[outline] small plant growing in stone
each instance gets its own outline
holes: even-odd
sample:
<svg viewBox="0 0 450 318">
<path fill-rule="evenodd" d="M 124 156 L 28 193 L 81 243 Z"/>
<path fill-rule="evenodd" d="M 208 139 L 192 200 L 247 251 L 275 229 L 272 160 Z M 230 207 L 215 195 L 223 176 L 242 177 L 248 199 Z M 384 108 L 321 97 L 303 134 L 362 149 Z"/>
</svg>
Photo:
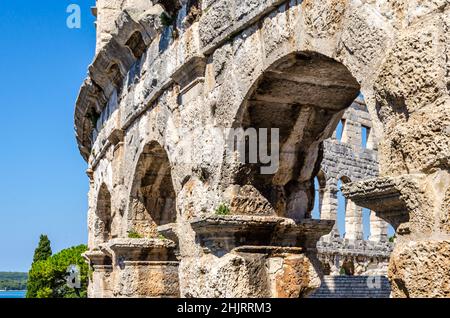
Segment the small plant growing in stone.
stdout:
<svg viewBox="0 0 450 318">
<path fill-rule="evenodd" d="M 230 210 L 230 209 L 226 204 L 222 203 L 217 208 L 215 212 L 216 215 L 221 215 L 221 216 L 225 215 L 229 215 L 231 211 Z"/>
<path fill-rule="evenodd" d="M 130 230 L 128 233 L 128 238 L 133 238 L 135 239 L 142 238 L 142 237 L 139 233 L 134 230 Z"/>
<path fill-rule="evenodd" d="M 158 239 L 163 240 L 167 239 L 166 238 L 163 234 L 159 234 L 158 237 Z"/>
</svg>

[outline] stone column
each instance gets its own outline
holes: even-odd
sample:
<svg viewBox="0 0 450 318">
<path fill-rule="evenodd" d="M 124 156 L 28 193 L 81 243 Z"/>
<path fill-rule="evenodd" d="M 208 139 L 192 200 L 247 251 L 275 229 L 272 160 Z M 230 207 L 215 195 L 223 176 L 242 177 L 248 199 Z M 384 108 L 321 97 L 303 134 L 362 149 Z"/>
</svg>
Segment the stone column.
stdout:
<svg viewBox="0 0 450 318">
<path fill-rule="evenodd" d="M 180 270 L 182 276 L 182 289 L 184 296 L 188 295 L 192 297 L 262 297 L 291 298 L 306 297 L 320 286 L 321 282 L 320 264 L 316 257 L 315 246 L 320 237 L 331 230 L 333 222 L 321 220 L 306 220 L 297 224 L 293 219 L 269 216 L 231 215 L 229 216 L 208 216 L 196 218 L 191 221 L 191 225 L 196 234 L 196 239 L 203 249 L 203 255 L 182 259 Z"/>
<path fill-rule="evenodd" d="M 337 215 L 337 202 L 338 204 L 337 196 L 337 192 L 332 190 L 330 186 L 326 188 L 318 190 L 322 199 L 318 202 L 321 202 L 320 211 L 320 218 L 323 220 L 331 220 L 336 221 Z"/>
<path fill-rule="evenodd" d="M 351 200 L 347 199 L 346 207 L 345 222 L 345 239 L 352 240 L 363 240 L 362 217 L 362 208 L 358 206 Z"/>
<path fill-rule="evenodd" d="M 112 291 L 113 276 L 112 271 L 112 261 L 110 257 L 104 253 L 98 250 L 88 251 L 83 254 L 83 256 L 87 261 L 91 269 L 91 273 L 89 277 L 88 292 L 88 298 L 109 298 L 113 296 Z"/>
<path fill-rule="evenodd" d="M 388 227 L 388 223 L 379 217 L 378 217 L 374 211 L 370 211 L 370 230 L 371 236 L 370 234 L 369 240 L 373 242 L 386 242 L 388 239 L 387 231 Z"/>
<path fill-rule="evenodd" d="M 366 147 L 368 149 L 378 150 L 377 147 L 377 140 L 376 140 L 374 128 L 370 127 L 368 127 L 368 129 L 367 134 L 368 132 Z"/>
<path fill-rule="evenodd" d="M 113 239 L 101 247 L 103 252 L 110 255 L 113 261 L 112 266 L 114 275 L 113 292 L 113 296 L 125 298 L 129 297 L 150 298 L 174 298 L 180 296 L 178 273 L 178 267 L 179 263 L 174 253 L 175 245 L 173 241 L 166 239 L 125 239 Z"/>
<path fill-rule="evenodd" d="M 334 237 L 339 237 L 339 232 L 337 224 L 337 215 L 338 205 L 337 190 L 334 186 L 328 185 L 323 191 L 322 199 L 321 214 L 320 213 L 321 220 L 327 220 L 334 221 L 334 225 L 330 233 L 325 235 L 323 239 L 325 240 L 329 240 Z"/>
<path fill-rule="evenodd" d="M 360 148 L 362 142 L 361 127 L 360 123 L 354 121 L 350 118 L 348 118 L 343 122 L 345 122 L 345 126 L 343 128 L 342 137 L 341 142 L 350 145 Z"/>
</svg>

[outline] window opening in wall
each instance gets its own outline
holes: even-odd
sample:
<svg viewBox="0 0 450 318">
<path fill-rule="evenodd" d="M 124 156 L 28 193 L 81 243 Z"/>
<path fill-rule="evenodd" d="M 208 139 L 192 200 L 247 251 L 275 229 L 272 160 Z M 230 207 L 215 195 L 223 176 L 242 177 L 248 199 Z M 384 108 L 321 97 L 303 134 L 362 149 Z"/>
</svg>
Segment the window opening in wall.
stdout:
<svg viewBox="0 0 450 318">
<path fill-rule="evenodd" d="M 340 120 L 336 129 L 336 138 L 338 141 L 342 141 L 343 133 L 345 125 L 345 120 L 343 119 L 341 120 Z"/>
<path fill-rule="evenodd" d="M 369 144 L 370 128 L 362 125 L 361 128 L 361 133 L 362 139 L 361 137 L 362 142 L 361 146 L 363 149 L 367 149 L 369 148 Z"/>
<path fill-rule="evenodd" d="M 388 224 L 388 231 L 387 229 L 388 233 L 388 237 L 393 237 L 395 234 L 395 230 L 392 225 Z"/>
<path fill-rule="evenodd" d="M 364 208 L 362 210 L 363 234 L 363 238 L 364 240 L 368 240 L 371 234 L 370 223 L 370 216 L 371 212 L 370 209 Z"/>
<path fill-rule="evenodd" d="M 342 195 L 341 188 L 342 182 L 340 179 L 337 186 L 338 187 L 337 198 L 338 202 L 337 221 L 337 227 L 341 238 L 345 238 L 345 230 L 346 232 L 345 226 L 346 210 L 347 202 L 346 198 Z"/>
<path fill-rule="evenodd" d="M 318 178 L 316 177 L 314 180 L 315 197 L 314 202 L 314 208 L 312 212 L 312 219 L 314 219 L 318 220 L 321 218 L 320 203 L 320 187 Z"/>
</svg>

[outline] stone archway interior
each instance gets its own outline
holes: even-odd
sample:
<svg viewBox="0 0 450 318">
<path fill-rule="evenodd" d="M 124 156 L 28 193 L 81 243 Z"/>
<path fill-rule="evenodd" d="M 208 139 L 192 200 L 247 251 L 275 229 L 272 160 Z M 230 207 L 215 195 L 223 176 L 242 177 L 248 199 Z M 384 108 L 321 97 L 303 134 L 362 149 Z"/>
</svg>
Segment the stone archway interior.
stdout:
<svg viewBox="0 0 450 318">
<path fill-rule="evenodd" d="M 237 121 L 244 129 L 249 128 L 278 128 L 280 137 L 280 159 L 278 172 L 265 175 L 260 173 L 261 164 L 239 164 L 234 182 L 251 195 L 247 195 L 247 204 L 240 195 L 240 206 L 265 206 L 264 214 L 269 214 L 290 217 L 296 220 L 309 218 L 314 202 L 314 177 L 319 172 L 321 159 L 322 141 L 331 136 L 342 116 L 345 109 L 350 106 L 359 93 L 360 86 L 345 66 L 334 60 L 319 54 L 307 52 L 288 55 L 269 67 L 259 79 L 245 101 L 238 115 Z M 233 212 L 240 215 L 239 206 L 232 203 L 232 207 L 238 210 Z M 262 201 L 270 204 L 261 205 Z"/>
<path fill-rule="evenodd" d="M 132 210 L 133 226 L 132 230 L 143 236 L 147 236 L 154 237 L 158 235 L 157 227 L 176 222 L 176 195 L 173 187 L 170 163 L 166 152 L 158 143 L 154 142 L 146 146 L 140 157 L 136 173 L 132 198 Z"/>
<path fill-rule="evenodd" d="M 354 263 L 352 260 L 347 260 L 343 262 L 341 270 L 341 274 L 343 274 L 349 276 L 353 276 L 355 272 L 355 268 Z"/>
<path fill-rule="evenodd" d="M 106 242 L 112 238 L 112 220 L 111 199 L 111 195 L 107 188 L 105 184 L 102 184 L 99 192 L 96 212 L 97 216 L 96 227 L 96 231 L 95 235 L 100 242 L 101 243 Z"/>
</svg>

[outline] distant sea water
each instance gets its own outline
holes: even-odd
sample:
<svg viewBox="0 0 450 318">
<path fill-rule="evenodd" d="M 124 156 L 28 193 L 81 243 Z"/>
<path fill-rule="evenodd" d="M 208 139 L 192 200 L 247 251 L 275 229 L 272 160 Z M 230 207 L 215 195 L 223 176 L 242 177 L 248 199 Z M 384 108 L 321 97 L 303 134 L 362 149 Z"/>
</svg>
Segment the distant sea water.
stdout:
<svg viewBox="0 0 450 318">
<path fill-rule="evenodd" d="M 0 291 L 0 298 L 25 298 L 26 293 L 25 289 L 24 291 Z"/>
</svg>

